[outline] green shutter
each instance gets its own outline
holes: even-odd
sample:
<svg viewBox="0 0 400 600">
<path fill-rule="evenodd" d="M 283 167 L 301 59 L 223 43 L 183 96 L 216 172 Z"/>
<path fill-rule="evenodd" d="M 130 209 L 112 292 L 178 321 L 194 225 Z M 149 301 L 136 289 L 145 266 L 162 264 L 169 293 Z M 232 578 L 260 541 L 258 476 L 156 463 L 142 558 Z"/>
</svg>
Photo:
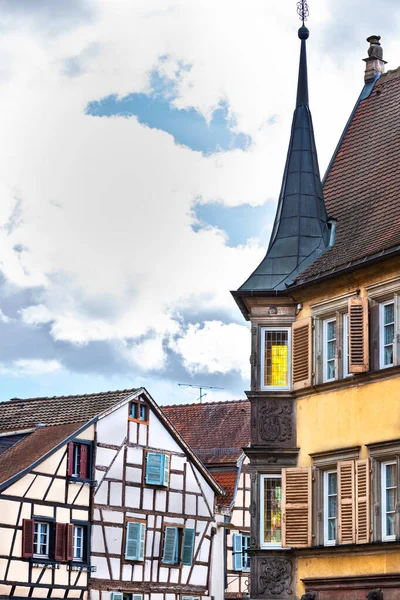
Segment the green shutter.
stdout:
<svg viewBox="0 0 400 600">
<path fill-rule="evenodd" d="M 164 473 L 165 455 L 161 453 L 156 453 L 148 452 L 146 456 L 146 474 L 145 478 L 147 484 L 154 485 L 163 485 L 164 477 Z"/>
<path fill-rule="evenodd" d="M 240 534 L 233 534 L 233 567 L 235 571 L 241 571 L 242 569 L 242 535 Z"/>
<path fill-rule="evenodd" d="M 134 600 L 143 600 L 143 595 L 141 594 L 132 594 L 131 599 Z"/>
<path fill-rule="evenodd" d="M 193 558 L 193 552 L 195 536 L 195 530 L 190 528 L 185 528 L 184 531 L 183 542 L 182 561 L 182 565 L 192 566 Z"/>
<path fill-rule="evenodd" d="M 166 564 L 178 564 L 178 547 L 179 535 L 178 528 L 171 526 L 166 526 L 164 532 L 163 558 L 163 562 Z"/>
<path fill-rule="evenodd" d="M 112 592 L 111 595 L 111 600 L 123 600 L 123 593 L 117 592 Z"/>
<path fill-rule="evenodd" d="M 128 522 L 126 526 L 126 534 L 125 555 L 125 559 L 130 560 L 144 560 L 144 544 L 146 527 L 143 523 L 133 522 Z"/>
<path fill-rule="evenodd" d="M 166 486 L 167 488 L 169 481 L 169 471 L 170 461 L 170 457 L 169 455 L 165 455 L 164 458 L 164 465 L 163 482 L 163 486 Z"/>
</svg>

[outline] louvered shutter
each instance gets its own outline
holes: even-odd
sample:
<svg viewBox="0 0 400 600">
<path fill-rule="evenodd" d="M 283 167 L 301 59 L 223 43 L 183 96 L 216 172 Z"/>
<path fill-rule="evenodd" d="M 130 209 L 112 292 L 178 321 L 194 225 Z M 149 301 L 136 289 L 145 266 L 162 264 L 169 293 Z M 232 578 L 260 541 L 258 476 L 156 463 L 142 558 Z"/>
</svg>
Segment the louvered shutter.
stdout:
<svg viewBox="0 0 400 600">
<path fill-rule="evenodd" d="M 144 524 L 138 522 L 127 522 L 126 527 L 125 555 L 125 559 L 130 560 L 143 560 L 144 556 L 144 548 L 145 528 Z"/>
<path fill-rule="evenodd" d="M 23 519 L 22 542 L 22 556 L 25 558 L 29 558 L 33 556 L 34 527 L 34 521 L 30 519 Z"/>
<path fill-rule="evenodd" d="M 312 385 L 312 322 L 311 317 L 297 321 L 292 324 L 292 376 L 293 390 L 304 388 Z"/>
<path fill-rule="evenodd" d="M 166 486 L 167 488 L 169 481 L 169 473 L 170 461 L 170 457 L 169 455 L 165 455 L 164 458 L 164 462 L 163 481 L 163 486 Z"/>
<path fill-rule="evenodd" d="M 72 476 L 73 472 L 73 461 L 74 449 L 74 445 L 73 441 L 68 443 L 67 452 L 67 474 L 68 476 Z"/>
<path fill-rule="evenodd" d="M 305 468 L 290 468 L 282 470 L 282 541 L 283 547 L 293 547 L 298 548 L 311 546 L 312 541 L 311 516 L 311 467 Z"/>
<path fill-rule="evenodd" d="M 65 560 L 65 556 L 66 544 L 65 538 L 66 528 L 65 524 L 59 523 L 55 523 L 55 536 L 54 553 L 54 557 L 56 561 L 61 561 Z"/>
<path fill-rule="evenodd" d="M 141 594 L 132 594 L 131 599 L 134 600 L 143 600 L 143 595 Z"/>
<path fill-rule="evenodd" d="M 338 463 L 338 538 L 339 544 L 346 544 L 355 543 L 355 465 L 354 461 L 343 461 Z"/>
<path fill-rule="evenodd" d="M 162 485 L 164 480 L 164 473 L 165 455 L 161 453 L 156 453 L 148 452 L 146 456 L 146 483 L 152 485 Z"/>
<path fill-rule="evenodd" d="M 80 471 L 79 476 L 82 478 L 88 478 L 89 456 L 89 448 L 87 444 L 81 444 L 80 447 Z"/>
<path fill-rule="evenodd" d="M 178 560 L 178 547 L 179 535 L 178 528 L 171 526 L 166 526 L 164 530 L 163 560 L 164 564 L 177 564 Z"/>
<path fill-rule="evenodd" d="M 191 528 L 185 528 L 184 531 L 183 539 L 182 560 L 182 564 L 188 566 L 192 565 L 193 558 L 193 554 L 195 535 L 195 530 Z"/>
<path fill-rule="evenodd" d="M 70 524 L 67 524 L 66 527 L 66 560 L 69 561 L 73 560 L 73 543 L 74 525 Z"/>
<path fill-rule="evenodd" d="M 233 569 L 236 571 L 241 571 L 243 567 L 242 554 L 242 534 L 233 534 Z"/>
<path fill-rule="evenodd" d="M 352 298 L 348 299 L 349 329 L 349 372 L 356 373 L 368 371 L 369 367 L 368 329 L 368 298 Z"/>
<path fill-rule="evenodd" d="M 111 600 L 123 600 L 123 593 L 117 592 L 111 592 Z"/>
<path fill-rule="evenodd" d="M 368 543 L 370 540 L 370 470 L 369 459 L 365 460 L 359 460 L 355 462 L 356 501 L 356 544 Z"/>
<path fill-rule="evenodd" d="M 393 364 L 396 365 L 400 364 L 400 295 L 396 294 L 394 298 L 394 311 L 395 329 L 393 349 Z"/>
</svg>

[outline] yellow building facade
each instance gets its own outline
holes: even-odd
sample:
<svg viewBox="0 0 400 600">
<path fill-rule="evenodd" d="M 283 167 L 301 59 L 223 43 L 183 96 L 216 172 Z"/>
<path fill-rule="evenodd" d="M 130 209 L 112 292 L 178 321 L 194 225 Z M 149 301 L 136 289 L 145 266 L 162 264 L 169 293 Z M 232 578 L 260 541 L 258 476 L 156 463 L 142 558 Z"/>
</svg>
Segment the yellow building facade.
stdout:
<svg viewBox="0 0 400 600">
<path fill-rule="evenodd" d="M 251 390 L 247 393 L 251 403 L 251 447 L 246 451 L 250 460 L 251 485 L 251 597 L 256 599 L 351 600 L 400 600 L 400 178 L 398 174 L 400 127 L 397 108 L 400 98 L 400 70 L 385 73 L 379 36 L 370 36 L 363 89 L 338 144 L 322 183 L 320 178 L 308 98 L 306 56 L 307 28 L 299 29 L 301 48 L 297 98 L 287 159 L 275 221 L 266 257 L 243 285 L 233 295 L 245 318 L 251 322 Z"/>
</svg>

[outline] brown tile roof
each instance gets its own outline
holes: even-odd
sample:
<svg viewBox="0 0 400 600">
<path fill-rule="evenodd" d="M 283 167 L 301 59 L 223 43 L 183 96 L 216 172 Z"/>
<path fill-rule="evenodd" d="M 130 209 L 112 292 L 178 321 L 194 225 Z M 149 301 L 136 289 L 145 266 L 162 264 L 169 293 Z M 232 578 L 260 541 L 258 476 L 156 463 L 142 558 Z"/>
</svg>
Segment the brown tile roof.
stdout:
<svg viewBox="0 0 400 600">
<path fill-rule="evenodd" d="M 211 471 L 214 478 L 225 491 L 225 495 L 218 494 L 216 497 L 216 504 L 220 506 L 224 506 L 228 507 L 232 502 L 234 498 L 237 477 L 239 476 L 239 469 L 234 470 L 220 471 Z"/>
<path fill-rule="evenodd" d="M 34 432 L 27 435 L 10 448 L 0 456 L 0 484 L 5 482 L 15 475 L 26 469 L 67 438 L 80 428 L 85 423 L 71 423 L 68 424 L 37 428 Z"/>
<path fill-rule="evenodd" d="M 345 266 L 396 247 L 400 245 L 400 69 L 382 75 L 378 80 L 370 96 L 359 103 L 328 173 L 324 185 L 324 194 L 328 215 L 337 220 L 336 239 L 335 245 L 317 260 L 298 277 L 297 283 Z"/>
<path fill-rule="evenodd" d="M 235 462 L 242 455 L 242 448 L 250 444 L 250 402 L 246 400 L 182 405 L 163 406 L 162 410 L 186 441 L 205 464 Z"/>
<path fill-rule="evenodd" d="M 71 423 L 86 422 L 101 412 L 117 403 L 136 391 L 136 389 L 69 396 L 60 396 L 24 399 L 14 399 L 0 403 L 0 431 L 15 431 L 35 427 L 39 424 L 50 425 L 63 425 Z"/>
</svg>

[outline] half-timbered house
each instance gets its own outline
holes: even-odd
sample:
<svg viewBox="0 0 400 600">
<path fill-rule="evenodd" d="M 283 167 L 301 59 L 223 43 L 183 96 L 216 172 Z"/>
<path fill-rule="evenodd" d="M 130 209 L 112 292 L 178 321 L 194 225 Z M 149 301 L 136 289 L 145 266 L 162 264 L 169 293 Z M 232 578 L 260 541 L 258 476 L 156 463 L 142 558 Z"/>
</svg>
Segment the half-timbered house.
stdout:
<svg viewBox="0 0 400 600">
<path fill-rule="evenodd" d="M 249 589 L 250 556 L 247 551 L 250 544 L 250 476 L 248 472 L 248 460 L 242 449 L 250 444 L 250 402 L 245 400 L 212 403 L 198 403 L 183 405 L 175 405 L 163 407 L 163 411 L 181 433 L 224 490 L 224 494 L 219 494 L 216 499 L 217 510 L 224 516 L 224 522 L 220 525 L 224 528 L 225 568 L 225 599 L 248 597 Z"/>
</svg>

